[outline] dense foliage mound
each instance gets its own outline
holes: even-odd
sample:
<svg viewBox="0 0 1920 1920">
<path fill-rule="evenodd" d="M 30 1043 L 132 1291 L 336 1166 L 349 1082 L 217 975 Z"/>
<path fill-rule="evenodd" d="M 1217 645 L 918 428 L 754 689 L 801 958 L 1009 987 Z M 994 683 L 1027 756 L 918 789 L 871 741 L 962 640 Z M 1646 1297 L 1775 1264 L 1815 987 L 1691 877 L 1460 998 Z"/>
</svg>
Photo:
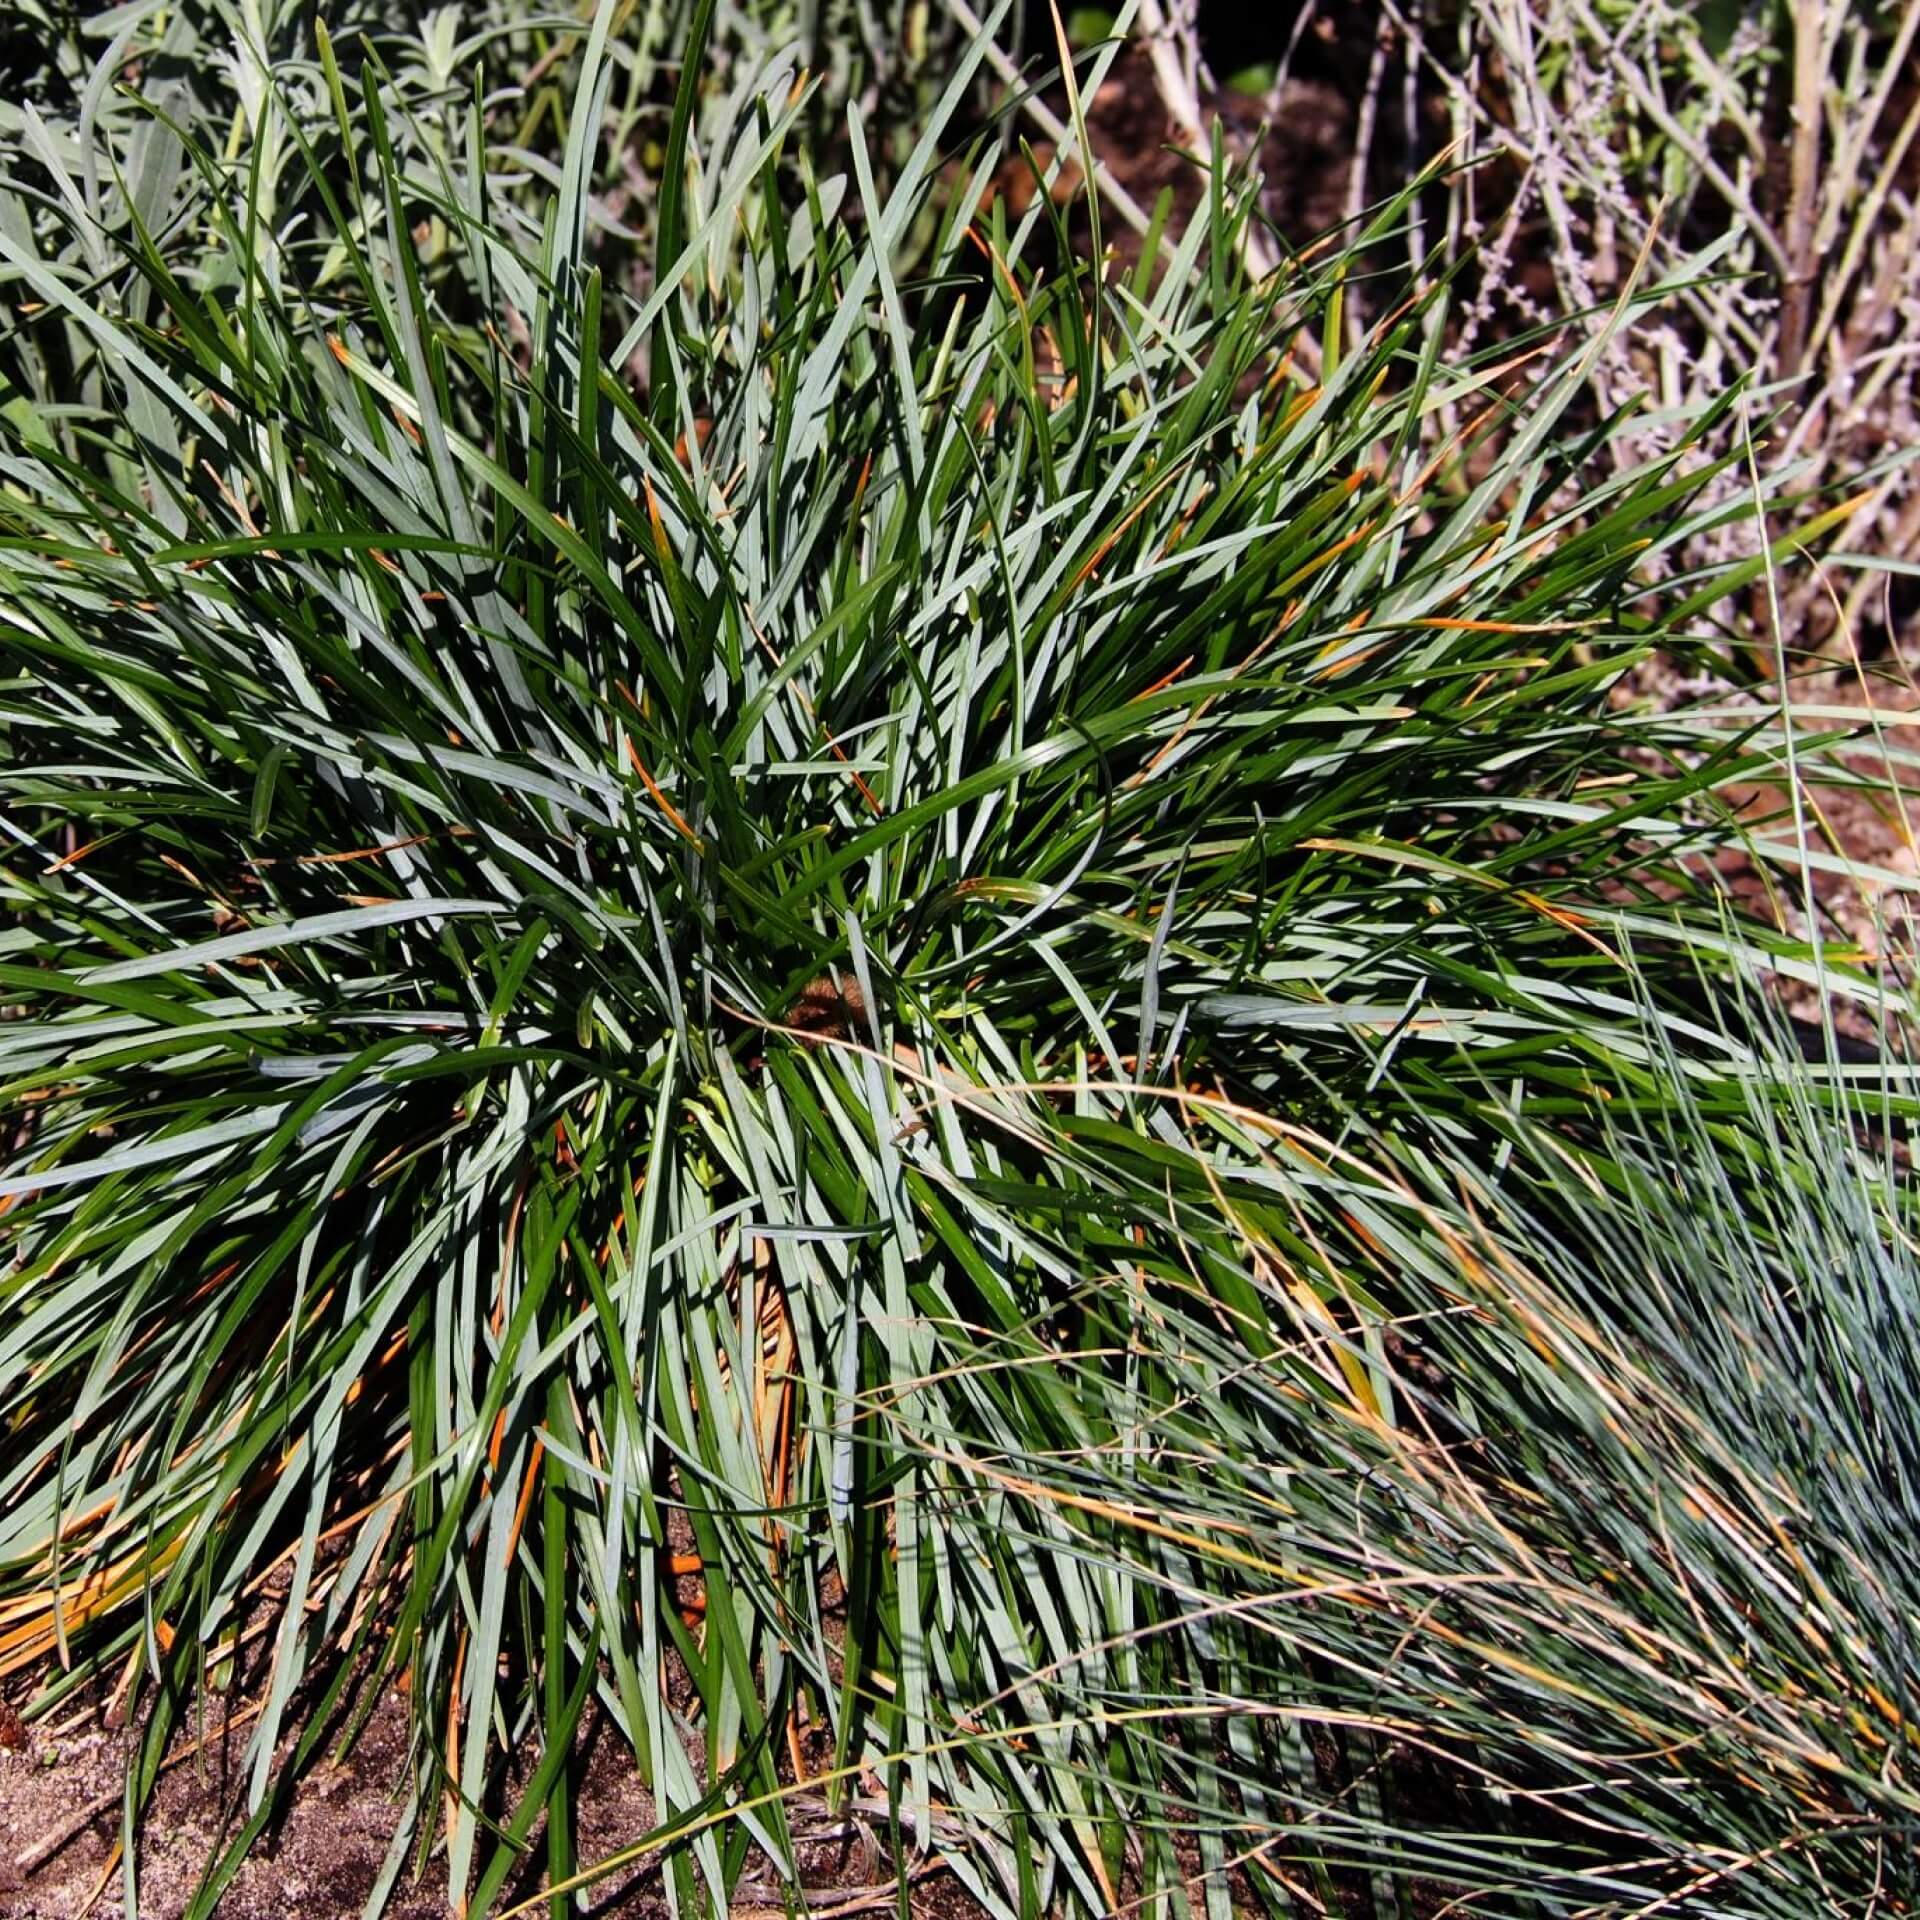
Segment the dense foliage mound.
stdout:
<svg viewBox="0 0 1920 1920">
<path fill-rule="evenodd" d="M 1051 195 L 985 204 L 993 154 L 941 150 L 985 43 L 882 188 L 852 108 L 849 175 L 818 178 L 795 139 L 809 85 L 773 55 L 693 135 L 698 39 L 664 145 L 653 271 L 637 293 L 601 271 L 594 192 L 614 8 L 599 9 L 552 183 L 490 146 L 483 99 L 394 89 L 371 53 L 252 75 L 241 122 L 85 109 L 15 155 L 0 197 L 0 611 L 8 1270 L 0 1280 L 0 1672 L 47 1674 L 41 1708 L 102 1675 L 145 1727 L 128 1790 L 134 1820 L 212 1669 L 260 1646 L 244 1816 L 198 1910 L 316 1756 L 404 1678 L 418 1762 L 376 1904 L 444 1821 L 450 1884 L 484 1911 L 530 1844 L 571 1875 L 572 1755 L 589 1703 L 618 1729 L 654 1795 L 672 1898 L 723 1902 L 754 1855 L 790 1862 L 789 1804 L 819 1794 L 881 1824 L 902 1874 L 932 1851 L 999 1912 L 1205 1897 L 1332 1903 L 1356 1874 L 1526 1891 L 1502 1910 L 1794 1912 L 1808 1885 L 1910 1885 L 1903 1599 L 1878 1489 L 1911 1456 L 1911 1277 L 1883 1177 L 1820 1189 L 1834 1147 L 1807 1104 L 1780 1156 L 1797 1213 L 1739 1158 L 1775 1109 L 1739 1092 L 1767 1054 L 1698 1009 L 1733 941 L 1686 859 L 1724 838 L 1709 796 L 1780 765 L 1766 717 L 1640 716 L 1608 696 L 1728 584 L 1644 585 L 1650 564 L 1741 507 L 1700 504 L 1732 392 L 1638 465 L 1581 402 L 1585 372 L 1632 302 L 1496 361 L 1444 366 L 1440 269 L 1343 354 L 1345 289 L 1408 206 L 1258 283 L 1244 269 L 1249 196 L 1220 169 L 1198 219 L 1124 262 L 1077 248 Z M 1706 1114 L 1675 1170 L 1595 1131 L 1601 1104 L 1684 1112 L 1695 1074 Z"/>
</svg>

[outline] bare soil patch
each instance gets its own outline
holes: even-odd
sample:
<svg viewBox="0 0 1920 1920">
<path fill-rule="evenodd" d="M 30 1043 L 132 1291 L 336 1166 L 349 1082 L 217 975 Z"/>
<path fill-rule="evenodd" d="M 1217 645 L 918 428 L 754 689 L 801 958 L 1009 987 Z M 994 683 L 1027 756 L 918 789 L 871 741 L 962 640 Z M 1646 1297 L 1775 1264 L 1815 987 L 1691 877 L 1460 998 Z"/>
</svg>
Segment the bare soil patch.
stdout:
<svg viewBox="0 0 1920 1920">
<path fill-rule="evenodd" d="M 0 1747 L 0 1914 L 8 1920 L 124 1920 L 118 1850 L 121 1780 L 137 1734 L 104 1726 L 96 1701 L 49 1725 L 29 1726 L 19 1747 Z M 319 1920 L 359 1915 L 380 1874 L 397 1820 L 407 1763 L 406 1707 L 398 1693 L 385 1696 L 345 1764 L 322 1763 L 307 1776 L 281 1828 L 265 1837 L 236 1876 L 218 1908 L 222 1920 L 278 1920 L 293 1912 Z M 138 1863 L 141 1920 L 176 1920 L 188 1909 L 209 1861 L 242 1818 L 248 1716 L 237 1708 L 230 1737 L 216 1729 L 197 1753 L 191 1736 L 180 1741 L 142 1833 Z M 814 1915 L 848 1916 L 897 1910 L 897 1886 L 876 1835 L 864 1824 L 839 1820 L 801 1796 L 791 1810 L 801 1881 L 794 1890 L 750 1877 L 739 1886 L 732 1911 L 746 1920 L 758 1913 L 785 1915 L 790 1890 Z M 578 1857 L 583 1865 L 608 1856 L 653 1830 L 656 1809 L 611 1726 L 599 1719 L 583 1733 L 578 1756 L 575 1819 Z M 608 1877 L 591 1888 L 585 1913 L 645 1920 L 668 1913 L 656 1864 L 646 1863 Z M 395 1920 L 435 1920 L 449 1912 L 444 1852 L 437 1846 L 417 1881 L 407 1861 L 386 1912 Z M 912 1911 L 928 1920 L 962 1920 L 981 1911 L 948 1872 L 932 1862 L 912 1879 Z M 536 1827 L 526 1870 L 508 1889 L 502 1906 L 529 1898 L 546 1884 L 544 1837 Z"/>
</svg>

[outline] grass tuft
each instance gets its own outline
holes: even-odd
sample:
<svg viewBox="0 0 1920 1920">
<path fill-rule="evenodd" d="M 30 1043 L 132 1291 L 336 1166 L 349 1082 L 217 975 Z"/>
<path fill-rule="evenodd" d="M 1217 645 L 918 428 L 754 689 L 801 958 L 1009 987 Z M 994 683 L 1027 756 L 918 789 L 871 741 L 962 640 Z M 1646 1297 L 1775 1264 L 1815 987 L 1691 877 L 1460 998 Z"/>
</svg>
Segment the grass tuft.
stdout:
<svg viewBox="0 0 1920 1920">
<path fill-rule="evenodd" d="M 8 929 L 0 938 L 9 1271 L 0 1280 L 0 1673 L 39 1676 L 38 1712 L 96 1683 L 141 1716 L 128 1830 L 237 1636 L 262 1647 L 239 1820 L 192 1908 L 202 1916 L 313 1762 L 405 1683 L 414 1767 L 373 1911 L 440 1835 L 453 1895 L 486 1912 L 536 1843 L 553 1886 L 597 1878 L 571 1844 L 575 1742 L 590 1709 L 610 1719 L 652 1793 L 670 1897 L 720 1907 L 763 1865 L 790 1877 L 801 1794 L 882 1826 L 902 1874 L 936 1854 L 997 1913 L 1229 1900 L 1329 1902 L 1354 1874 L 1501 1888 L 1525 1859 L 1543 1901 L 1696 1903 L 1732 1877 L 1783 1920 L 1800 1873 L 1904 1875 L 1902 1598 L 1873 1560 L 1901 1346 L 1826 1246 L 1880 1249 L 1888 1301 L 1910 1288 L 1885 1176 L 1823 1189 L 1813 1106 L 1746 1105 L 1765 1052 L 1710 1011 L 1737 944 L 1692 858 L 1734 839 L 1712 796 L 1778 772 L 1785 744 L 1764 716 L 1639 715 L 1611 697 L 1632 664 L 1689 636 L 1643 570 L 1700 515 L 1721 399 L 1640 464 L 1578 402 L 1634 297 L 1508 361 L 1438 362 L 1439 265 L 1312 381 L 1290 350 L 1409 215 L 1418 181 L 1335 250 L 1250 282 L 1251 183 L 1227 179 L 1137 266 L 1079 258 L 1049 196 L 980 212 L 984 145 L 938 190 L 986 43 L 961 56 L 913 149 L 878 166 L 848 113 L 852 182 L 812 171 L 796 65 L 773 52 L 715 109 L 689 60 L 666 135 L 653 276 L 609 272 L 595 133 L 632 51 L 593 13 L 550 183 L 450 78 L 429 104 L 375 45 L 248 82 L 248 132 L 155 93 L 11 158 L 0 186 L 0 642 Z M 1420 1754 L 1471 1802 L 1459 1828 L 1406 1822 Z M 1804 1354 L 1773 1408 L 1736 1399 L 1746 1353 Z M 1891 1373 L 1852 1410 L 1828 1391 L 1866 1344 Z M 1608 1101 L 1621 1138 L 1564 1145 Z M 1421 1387 L 1392 1341 L 1414 1338 L 1439 1372 Z"/>
</svg>

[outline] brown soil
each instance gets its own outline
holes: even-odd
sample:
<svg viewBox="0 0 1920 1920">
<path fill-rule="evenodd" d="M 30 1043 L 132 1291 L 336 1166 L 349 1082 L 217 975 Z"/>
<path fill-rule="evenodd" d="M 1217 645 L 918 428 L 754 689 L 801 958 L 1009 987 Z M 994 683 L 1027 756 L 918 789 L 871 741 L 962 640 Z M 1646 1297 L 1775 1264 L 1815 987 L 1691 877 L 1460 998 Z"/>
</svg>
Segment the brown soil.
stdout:
<svg viewBox="0 0 1920 1920">
<path fill-rule="evenodd" d="M 22 1747 L 0 1747 L 0 1916 L 16 1920 L 122 1920 L 123 1888 L 117 1848 L 122 1775 L 135 1735 L 106 1728 L 94 1704 L 49 1725 L 28 1727 Z M 398 1695 L 388 1696 L 344 1766 L 323 1763 L 310 1774 L 282 1827 L 241 1868 L 218 1908 L 222 1920 L 273 1920 L 294 1913 L 325 1920 L 359 1915 L 383 1866 L 407 1764 L 406 1708 Z M 189 1906 L 208 1862 L 238 1823 L 247 1729 L 237 1724 L 229 1741 L 216 1730 L 199 1752 L 184 1738 L 158 1789 L 138 1853 L 142 1920 L 176 1920 Z M 802 1883 L 792 1891 L 818 1917 L 897 1911 L 897 1884 L 870 1830 L 840 1821 L 801 1796 L 789 1811 Z M 610 1727 L 600 1722 L 582 1736 L 575 1810 L 577 1854 L 583 1865 L 608 1856 L 653 1830 L 656 1810 Z M 611 1875 L 589 1889 L 586 1914 L 648 1920 L 668 1913 L 655 1863 Z M 386 1912 L 396 1920 L 436 1920 L 448 1912 L 444 1854 L 437 1847 L 418 1881 L 404 1868 Z M 933 1864 L 913 1877 L 910 1908 L 926 1920 L 962 1920 L 981 1911 L 950 1876 Z M 749 1872 L 732 1905 L 738 1920 L 785 1914 L 789 1890 Z M 509 1886 L 501 1907 L 529 1898 L 545 1886 L 543 1837 L 536 1827 L 527 1873 Z"/>
<path fill-rule="evenodd" d="M 117 1854 L 121 1780 L 135 1735 L 106 1728 L 91 1707 L 49 1727 L 33 1726 L 24 1750 L 0 1755 L 0 1912 L 24 1920 L 115 1920 L 124 1912 Z M 239 1920 L 301 1912 L 356 1914 L 378 1876 L 396 1812 L 392 1797 L 406 1754 L 404 1714 L 390 1702 L 377 1713 L 349 1766 L 317 1768 L 276 1842 L 243 1867 L 220 1911 Z M 245 1746 L 245 1730 L 236 1727 L 230 1741 L 215 1736 L 197 1756 L 188 1741 L 159 1787 L 138 1855 L 141 1913 L 165 1920 L 184 1912 L 227 1825 L 226 1812 L 245 1787 L 236 1776 Z M 389 1911 L 401 1920 L 444 1913 L 444 1876 L 439 1884 L 399 1890 Z"/>
<path fill-rule="evenodd" d="M 1345 216 L 1354 134 L 1355 105 L 1328 79 L 1295 75 L 1282 88 L 1276 124 L 1268 130 L 1257 155 L 1263 178 L 1262 209 L 1288 245 L 1301 245 L 1338 225 Z M 1164 106 L 1148 56 L 1135 45 L 1117 57 L 1108 76 L 1087 103 L 1088 130 L 1099 168 L 1148 211 L 1163 190 L 1171 188 L 1173 209 L 1168 232 L 1177 234 L 1202 203 L 1207 180 Z M 1237 157 L 1247 157 L 1258 136 L 1266 102 L 1225 89 L 1202 100 L 1203 110 L 1220 118 Z M 1002 164 L 990 191 L 1004 196 L 1015 216 L 1026 211 L 1036 188 L 1031 164 L 1017 151 Z M 1085 239 L 1078 203 L 1084 190 L 1078 166 L 1070 158 L 1052 189 L 1078 238 Z M 1137 258 L 1138 237 L 1117 218 L 1107 218 L 1104 238 L 1124 262 Z M 1057 151 L 1051 141 L 1033 136 L 1027 141 L 1039 166 L 1049 165 Z M 1052 104 L 1064 115 L 1067 102 L 1055 91 Z"/>
</svg>

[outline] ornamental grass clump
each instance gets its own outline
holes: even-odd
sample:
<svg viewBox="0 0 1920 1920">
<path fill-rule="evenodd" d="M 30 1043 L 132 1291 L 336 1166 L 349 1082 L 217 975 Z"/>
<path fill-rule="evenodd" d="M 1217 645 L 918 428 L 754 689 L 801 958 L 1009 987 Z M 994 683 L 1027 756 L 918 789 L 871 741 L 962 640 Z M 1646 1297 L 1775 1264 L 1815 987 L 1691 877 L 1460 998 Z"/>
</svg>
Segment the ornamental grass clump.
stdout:
<svg viewBox="0 0 1920 1920">
<path fill-rule="evenodd" d="M 999 1530 L 1125 1596 L 1126 1612 L 1005 1684 L 1059 1747 L 1086 1736 L 1080 1767 L 1129 1780 L 1154 1811 L 1135 1850 L 1141 1888 L 1202 1884 L 1279 1912 L 1845 1917 L 1907 1910 L 1920 1890 L 1914 1739 L 1920 1599 L 1907 1550 L 1920 1448 L 1920 1300 L 1910 1179 L 1892 1143 L 1914 1118 L 1911 1070 L 1885 1061 L 1870 1081 L 1791 1063 L 1764 1016 L 1716 1062 L 1682 1060 L 1649 1025 L 1659 1095 L 1574 1144 L 1554 1121 L 1510 1120 L 1491 1155 L 1373 1137 L 1347 1143 L 1208 1094 L 1175 1103 L 1193 1150 L 1183 1160 L 1146 1136 L 1099 1161 L 1163 1226 L 1127 1287 L 1091 1288 L 1079 1352 L 1050 1365 L 1038 1337 L 976 1372 L 970 1444 L 887 1407 L 879 1416 L 931 1461 L 964 1455 Z M 1110 1409 L 1091 1445 L 1015 1446 L 1016 1402 L 1062 1374 L 1078 1407 Z"/>
<path fill-rule="evenodd" d="M 1732 833 L 1711 798 L 1787 747 L 1765 714 L 1645 716 L 1609 703 L 1622 674 L 1655 645 L 1687 646 L 1709 578 L 1656 601 L 1638 583 L 1711 476 L 1692 446 L 1736 395 L 1649 465 L 1614 461 L 1614 423 L 1570 410 L 1628 301 L 1518 363 L 1440 364 L 1438 268 L 1342 354 L 1339 305 L 1408 199 L 1330 249 L 1251 284 L 1246 184 L 1217 173 L 1200 215 L 1132 259 L 1087 249 L 1039 193 L 1023 220 L 984 200 L 995 160 L 948 126 L 980 45 L 883 191 L 857 109 L 834 177 L 795 142 L 809 83 L 781 56 L 703 99 L 689 46 L 652 212 L 654 271 L 607 277 L 593 239 L 614 8 L 590 29 L 550 193 L 494 153 L 481 76 L 425 128 L 372 54 L 324 36 L 247 92 L 248 142 L 227 115 L 80 108 L 0 177 L 0 1674 L 29 1676 L 38 1713 L 92 1687 L 141 1729 L 128 1780 L 125 1898 L 137 1900 L 141 1810 L 182 1730 L 239 1661 L 240 1804 L 193 1911 L 209 1911 L 321 1755 L 404 1684 L 413 1762 L 374 1911 L 438 1839 L 454 1899 L 486 1912 L 534 1850 L 553 1884 L 597 1871 L 575 1857 L 576 1745 L 593 1718 L 632 1751 L 658 1827 L 641 1843 L 675 1902 L 723 1906 L 792 1872 L 799 1811 L 875 1822 L 902 1879 L 938 1857 L 993 1911 L 1278 1897 L 1250 1846 L 1433 1876 L 1453 1857 L 1365 1816 L 1393 1769 L 1315 1751 L 1314 1725 L 1418 1731 L 1347 1703 L 1337 1647 L 1282 1636 L 1239 1593 L 1216 1602 L 1215 1563 L 1266 1579 L 1297 1530 L 1288 1489 L 1302 1408 L 1332 1445 L 1391 1364 L 1309 1255 L 1358 1141 L 1385 1154 L 1493 1152 L 1501 1131 L 1589 1121 L 1609 1093 L 1659 1105 L 1668 1049 L 1729 1053 L 1696 1003 L 1733 943 L 1691 857 Z M 1524 1742 L 1518 1694 L 1458 1722 L 1436 1678 L 1472 1577 L 1423 1617 L 1368 1614 L 1426 1660 L 1413 1712 L 1452 1766 L 1504 1769 Z M 1224 1411 L 1211 1486 L 1250 1504 L 1224 1531 L 1157 1505 Z M 1333 1408 L 1289 1355 L 1300 1315 L 1344 1343 Z M 1392 1480 L 1423 1458 L 1373 1394 L 1368 1426 Z M 1443 400 L 1476 422 L 1469 440 L 1435 440 Z"/>
</svg>

